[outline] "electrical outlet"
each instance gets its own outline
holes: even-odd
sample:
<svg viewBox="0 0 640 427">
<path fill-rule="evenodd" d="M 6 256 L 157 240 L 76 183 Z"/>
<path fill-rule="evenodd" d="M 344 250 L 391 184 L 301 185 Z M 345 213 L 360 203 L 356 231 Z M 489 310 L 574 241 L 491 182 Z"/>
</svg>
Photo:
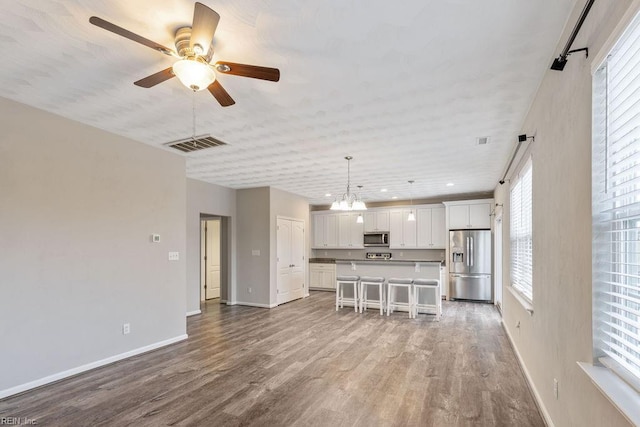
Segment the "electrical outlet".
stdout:
<svg viewBox="0 0 640 427">
<path fill-rule="evenodd" d="M 553 380 L 554 389 L 553 389 L 556 400 L 558 399 L 558 381 L 555 377 Z"/>
<path fill-rule="evenodd" d="M 404 252 L 400 252 L 400 255 L 398 256 L 403 257 L 404 254 L 402 253 Z"/>
<path fill-rule="evenodd" d="M 250 287 L 247 288 L 248 293 L 252 293 L 252 288 Z"/>
<path fill-rule="evenodd" d="M 515 326 L 516 328 L 520 328 L 520 321 L 517 321 L 516 325 Z"/>
<path fill-rule="evenodd" d="M 130 332 L 130 324 L 128 323 L 124 323 L 122 327 L 122 331 L 123 335 L 129 334 Z"/>
<path fill-rule="evenodd" d="M 179 252 L 169 252 L 168 255 L 168 260 L 171 261 L 178 261 L 179 259 Z"/>
</svg>

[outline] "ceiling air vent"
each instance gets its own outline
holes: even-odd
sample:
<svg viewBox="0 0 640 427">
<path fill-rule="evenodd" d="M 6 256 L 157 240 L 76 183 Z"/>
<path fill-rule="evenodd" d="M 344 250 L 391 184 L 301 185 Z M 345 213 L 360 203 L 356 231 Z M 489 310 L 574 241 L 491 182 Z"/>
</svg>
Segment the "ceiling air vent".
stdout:
<svg viewBox="0 0 640 427">
<path fill-rule="evenodd" d="M 226 143 L 210 136 L 211 135 L 199 135 L 201 136 L 192 137 L 176 141 L 170 142 L 165 145 L 183 152 L 187 153 L 204 149 L 218 146 L 227 145 Z"/>
<path fill-rule="evenodd" d="M 489 143 L 489 137 L 478 137 L 477 140 L 477 145 L 485 145 Z"/>
</svg>

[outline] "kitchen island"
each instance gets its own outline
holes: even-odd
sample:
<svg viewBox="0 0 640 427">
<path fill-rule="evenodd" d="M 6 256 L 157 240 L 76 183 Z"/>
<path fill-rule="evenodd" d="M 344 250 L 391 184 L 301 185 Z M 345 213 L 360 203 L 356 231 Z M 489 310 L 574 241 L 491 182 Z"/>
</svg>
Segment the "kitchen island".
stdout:
<svg viewBox="0 0 640 427">
<path fill-rule="evenodd" d="M 386 281 L 390 278 L 435 279 L 441 281 L 441 295 L 447 295 L 443 291 L 446 282 L 441 278 L 443 267 L 441 261 L 416 260 L 408 260 L 404 259 L 400 260 L 366 259 L 336 259 L 336 276 L 350 275 L 367 276 L 375 276 L 384 277 Z M 423 292 L 420 296 L 420 303 L 434 304 L 433 297 Z M 369 291 L 369 297 L 374 299 L 378 297 L 378 290 L 372 287 Z M 345 290 L 345 297 L 352 297 L 352 291 L 347 287 Z M 400 301 L 407 301 L 407 296 L 398 295 Z"/>
</svg>

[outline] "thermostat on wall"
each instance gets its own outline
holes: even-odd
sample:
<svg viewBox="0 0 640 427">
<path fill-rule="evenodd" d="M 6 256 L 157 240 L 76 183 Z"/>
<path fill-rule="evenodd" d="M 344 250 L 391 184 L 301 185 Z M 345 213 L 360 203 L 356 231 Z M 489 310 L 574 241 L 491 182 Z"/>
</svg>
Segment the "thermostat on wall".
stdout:
<svg viewBox="0 0 640 427">
<path fill-rule="evenodd" d="M 160 242 L 160 235 L 158 234 L 152 234 L 151 238 L 152 242 L 156 243 Z"/>
</svg>

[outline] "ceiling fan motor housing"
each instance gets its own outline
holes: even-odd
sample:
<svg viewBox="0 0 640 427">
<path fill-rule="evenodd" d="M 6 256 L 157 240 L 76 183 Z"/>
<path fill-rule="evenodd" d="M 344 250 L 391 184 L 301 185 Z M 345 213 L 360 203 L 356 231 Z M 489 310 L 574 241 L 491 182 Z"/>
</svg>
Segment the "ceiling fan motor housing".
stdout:
<svg viewBox="0 0 640 427">
<path fill-rule="evenodd" d="M 175 35 L 175 43 L 176 49 L 179 55 L 184 58 L 192 58 L 198 56 L 204 55 L 203 48 L 197 43 L 192 50 L 190 46 L 190 41 L 192 32 L 192 28 L 188 26 L 177 28 Z"/>
</svg>

